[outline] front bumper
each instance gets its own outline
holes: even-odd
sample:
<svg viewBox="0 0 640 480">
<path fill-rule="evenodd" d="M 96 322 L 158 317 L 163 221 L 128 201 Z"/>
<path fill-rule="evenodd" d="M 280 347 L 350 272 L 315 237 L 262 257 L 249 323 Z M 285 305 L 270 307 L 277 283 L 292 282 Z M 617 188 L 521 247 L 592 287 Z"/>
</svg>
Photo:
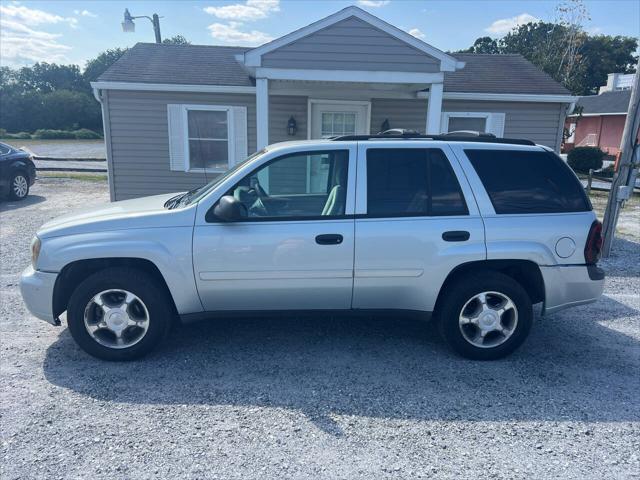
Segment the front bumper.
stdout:
<svg viewBox="0 0 640 480">
<path fill-rule="evenodd" d="M 554 313 L 564 309 L 597 301 L 603 293 L 605 279 L 604 273 L 600 268 L 583 265 L 574 265 L 570 266 L 550 266 L 540 267 L 545 287 L 545 300 L 542 315 Z"/>
<path fill-rule="evenodd" d="M 53 316 L 53 294 L 55 282 L 58 274 L 34 270 L 30 265 L 22 274 L 20 284 L 20 288 L 23 299 L 28 309 L 34 316 L 47 322 L 53 325 L 60 325 L 60 321 Z"/>
</svg>

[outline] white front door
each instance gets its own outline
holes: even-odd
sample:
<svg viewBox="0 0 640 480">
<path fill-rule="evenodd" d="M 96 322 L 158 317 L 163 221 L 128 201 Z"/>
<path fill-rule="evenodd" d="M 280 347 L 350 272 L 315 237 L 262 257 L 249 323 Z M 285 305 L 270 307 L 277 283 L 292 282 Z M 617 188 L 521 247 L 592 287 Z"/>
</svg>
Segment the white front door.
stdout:
<svg viewBox="0 0 640 480">
<path fill-rule="evenodd" d="M 369 102 L 331 101 L 320 101 L 312 100 L 310 104 L 311 108 L 311 120 L 310 139 L 326 138 L 339 135 L 369 134 L 368 115 L 370 106 Z"/>
</svg>

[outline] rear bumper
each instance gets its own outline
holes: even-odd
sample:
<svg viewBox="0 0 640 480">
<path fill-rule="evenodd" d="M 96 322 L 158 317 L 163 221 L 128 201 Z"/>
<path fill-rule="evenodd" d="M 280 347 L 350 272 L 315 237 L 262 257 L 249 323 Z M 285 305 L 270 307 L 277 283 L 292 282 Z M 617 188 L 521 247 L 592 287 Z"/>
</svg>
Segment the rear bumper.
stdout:
<svg viewBox="0 0 640 480">
<path fill-rule="evenodd" d="M 545 300 L 543 310 L 543 315 L 554 313 L 564 309 L 597 301 L 601 297 L 604 287 L 605 276 L 603 270 L 594 266 L 576 265 L 574 266 L 550 266 L 540 267 L 545 287 Z"/>
<path fill-rule="evenodd" d="M 57 273 L 42 272 L 35 270 L 30 266 L 22 272 L 20 284 L 20 288 L 23 299 L 29 311 L 36 317 L 53 325 L 59 325 L 60 323 L 58 319 L 54 317 L 52 305 L 54 285 L 57 277 Z"/>
</svg>

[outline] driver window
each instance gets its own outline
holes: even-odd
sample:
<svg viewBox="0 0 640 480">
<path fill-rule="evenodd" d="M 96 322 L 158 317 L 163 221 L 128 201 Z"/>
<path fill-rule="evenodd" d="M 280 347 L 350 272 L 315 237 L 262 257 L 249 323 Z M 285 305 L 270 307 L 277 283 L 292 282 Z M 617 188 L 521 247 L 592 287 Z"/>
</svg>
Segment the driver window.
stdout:
<svg viewBox="0 0 640 480">
<path fill-rule="evenodd" d="M 237 184 L 228 194 L 232 195 L 246 206 L 249 218 L 264 217 L 285 217 L 308 218 L 341 216 L 345 214 L 348 161 L 348 150 L 331 150 L 291 154 L 278 158 L 250 174 Z"/>
</svg>

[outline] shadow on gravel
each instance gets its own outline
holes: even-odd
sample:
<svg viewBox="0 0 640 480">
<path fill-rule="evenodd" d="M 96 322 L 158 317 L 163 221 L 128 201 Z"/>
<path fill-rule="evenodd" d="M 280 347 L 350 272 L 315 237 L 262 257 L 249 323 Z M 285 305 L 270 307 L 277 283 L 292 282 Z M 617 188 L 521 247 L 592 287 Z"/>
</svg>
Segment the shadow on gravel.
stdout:
<svg viewBox="0 0 640 480">
<path fill-rule="evenodd" d="M 585 306 L 537 320 L 529 340 L 512 357 L 496 362 L 471 362 L 452 355 L 439 338 L 434 326 L 404 317 L 350 317 L 310 316 L 213 320 L 175 330 L 173 337 L 160 349 L 140 362 L 109 363 L 90 358 L 75 345 L 66 329 L 47 351 L 44 367 L 46 377 L 51 383 L 102 401 L 141 404 L 195 404 L 274 407 L 299 411 L 326 432 L 340 437 L 343 433 L 331 414 L 406 419 L 477 421 L 604 421 L 615 422 L 640 420 L 640 408 L 638 404 L 640 353 L 638 341 L 595 321 L 637 315 L 637 311 L 606 297 L 594 307 Z"/>
<path fill-rule="evenodd" d="M 40 203 L 44 202 L 47 198 L 42 196 L 29 194 L 24 200 L 16 201 L 4 198 L 0 199 L 0 211 L 8 211 L 30 206 Z"/>
</svg>

